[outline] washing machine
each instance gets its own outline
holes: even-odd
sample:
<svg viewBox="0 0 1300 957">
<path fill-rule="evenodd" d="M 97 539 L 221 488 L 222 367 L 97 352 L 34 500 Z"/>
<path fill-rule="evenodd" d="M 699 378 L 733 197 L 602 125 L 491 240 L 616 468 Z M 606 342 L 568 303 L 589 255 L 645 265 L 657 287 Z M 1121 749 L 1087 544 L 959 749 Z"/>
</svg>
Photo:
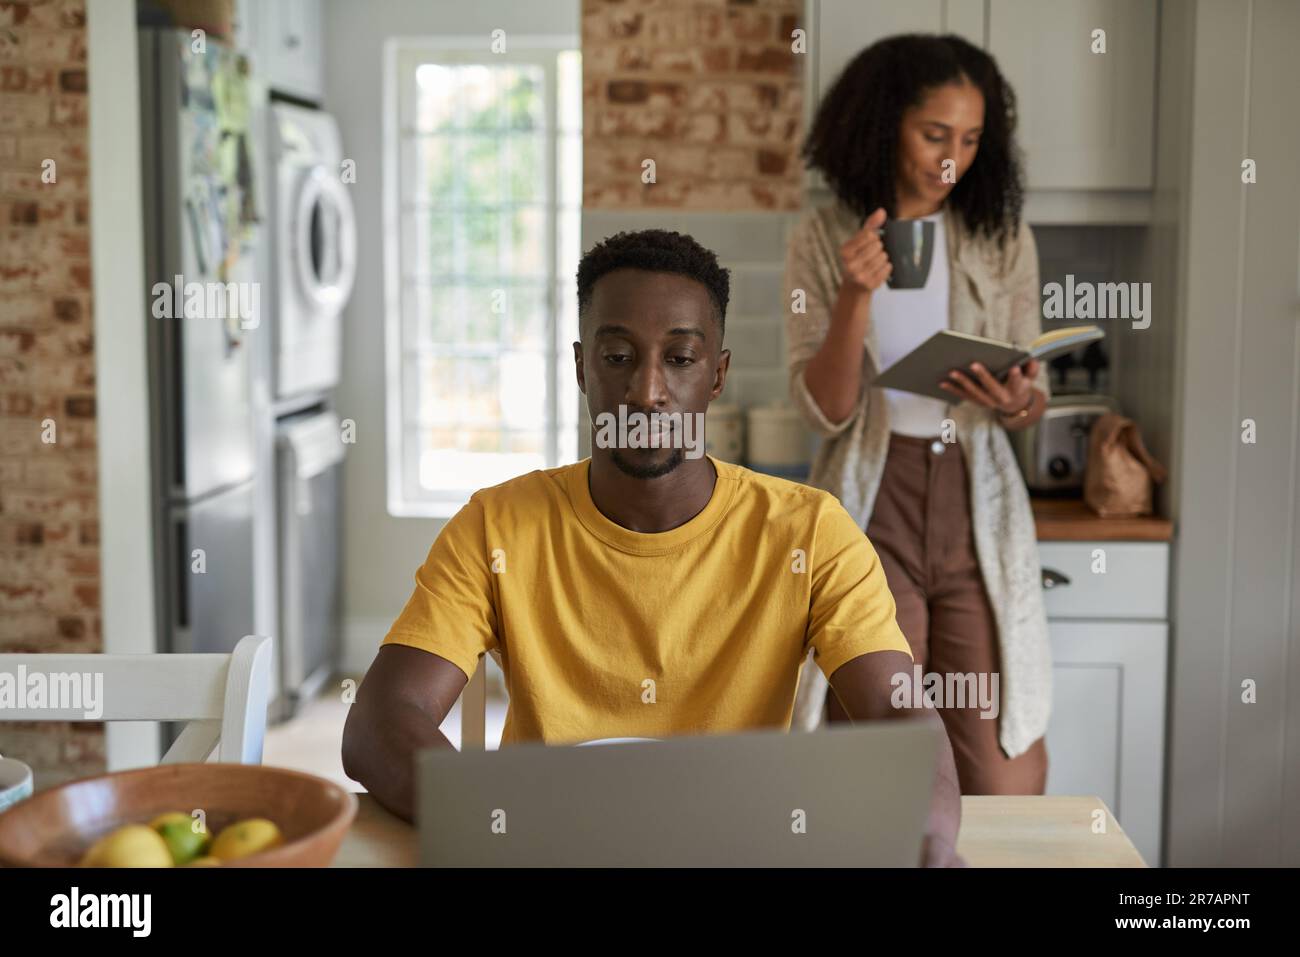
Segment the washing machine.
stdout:
<svg viewBox="0 0 1300 957">
<path fill-rule="evenodd" d="M 339 383 L 342 340 L 341 314 L 351 292 L 356 272 L 357 239 L 350 187 L 344 181 L 343 155 L 336 121 L 327 112 L 276 101 L 270 107 L 269 149 L 273 183 L 271 202 L 273 334 L 272 381 L 276 401 L 332 390 Z"/>
</svg>

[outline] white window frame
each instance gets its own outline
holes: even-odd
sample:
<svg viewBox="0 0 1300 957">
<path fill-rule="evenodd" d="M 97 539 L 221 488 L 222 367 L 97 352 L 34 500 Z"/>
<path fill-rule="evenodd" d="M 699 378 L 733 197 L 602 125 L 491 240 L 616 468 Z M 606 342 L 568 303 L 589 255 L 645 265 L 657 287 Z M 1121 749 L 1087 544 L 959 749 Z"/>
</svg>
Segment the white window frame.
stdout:
<svg viewBox="0 0 1300 957">
<path fill-rule="evenodd" d="M 420 490 L 418 481 L 419 451 L 407 440 L 408 422 L 403 410 L 405 334 L 403 320 L 402 189 L 399 181 L 402 145 L 400 83 L 412 79 L 414 62 L 477 63 L 499 56 L 503 63 L 519 62 L 541 65 L 545 72 L 545 113 L 547 125 L 546 174 L 546 214 L 551 238 L 547 290 L 549 337 L 552 345 L 548 360 L 547 467 L 560 464 L 558 434 L 563 425 L 559 412 L 559 372 L 570 345 L 561 339 L 560 306 L 556 296 L 557 278 L 576 283 L 576 278 L 557 276 L 559 253 L 557 237 L 560 206 L 555 165 L 560 134 L 557 95 L 556 54 L 582 49 L 577 35 L 508 35 L 506 54 L 492 54 L 483 35 L 389 39 L 384 48 L 383 105 L 383 220 L 385 311 L 384 327 L 385 342 L 386 484 L 388 513 L 396 517 L 449 518 L 462 508 L 476 489 L 467 487 L 439 495 Z"/>
</svg>

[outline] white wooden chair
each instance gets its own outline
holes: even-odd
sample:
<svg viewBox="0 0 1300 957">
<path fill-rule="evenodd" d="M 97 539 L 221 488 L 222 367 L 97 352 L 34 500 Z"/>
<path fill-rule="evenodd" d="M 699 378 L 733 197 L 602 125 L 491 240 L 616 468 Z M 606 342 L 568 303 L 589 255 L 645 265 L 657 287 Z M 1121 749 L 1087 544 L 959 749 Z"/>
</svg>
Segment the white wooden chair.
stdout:
<svg viewBox="0 0 1300 957">
<path fill-rule="evenodd" d="M 272 638 L 252 635 L 243 638 L 231 654 L 0 654 L 0 676 L 7 672 L 16 682 L 22 674 L 79 675 L 102 676 L 102 701 L 97 702 L 98 716 L 87 716 L 85 707 L 59 710 L 46 707 L 0 708 L 0 720 L 25 721 L 179 721 L 189 722 L 160 763 L 203 762 L 218 748 L 220 762 L 261 764 L 271 684 Z"/>
<path fill-rule="evenodd" d="M 463 690 L 460 700 L 461 740 L 461 750 L 485 750 L 486 730 L 487 688 L 486 679 L 487 666 L 485 655 L 479 658 L 477 669 Z M 499 654 L 493 650 L 494 658 L 500 666 Z"/>
</svg>

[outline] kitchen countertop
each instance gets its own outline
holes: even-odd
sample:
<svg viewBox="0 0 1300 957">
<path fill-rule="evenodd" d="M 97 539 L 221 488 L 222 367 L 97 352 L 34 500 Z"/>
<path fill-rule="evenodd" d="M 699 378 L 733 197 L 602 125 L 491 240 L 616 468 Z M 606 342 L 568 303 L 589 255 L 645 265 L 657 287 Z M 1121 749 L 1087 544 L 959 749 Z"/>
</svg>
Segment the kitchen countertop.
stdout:
<svg viewBox="0 0 1300 957">
<path fill-rule="evenodd" d="M 1082 796 L 967 796 L 962 798 L 962 821 L 957 850 L 972 867 L 1143 867 L 1147 866 L 1101 798 Z M 359 811 L 333 862 L 333 867 L 415 867 L 419 856 L 415 828 L 386 811 L 368 793 L 358 793 Z M 1094 812 L 1103 809 L 1106 823 L 1104 833 L 1094 833 Z"/>
<path fill-rule="evenodd" d="M 1173 537 L 1173 522 L 1153 515 L 1128 518 L 1104 518 L 1091 511 L 1081 498 L 1073 498 L 1038 496 L 1031 494 L 1030 500 L 1036 523 L 1038 541 L 1135 541 L 1170 542 Z M 809 485 L 805 477 L 796 480 Z"/>
<path fill-rule="evenodd" d="M 1136 541 L 1169 542 L 1173 537 L 1173 523 L 1169 520 L 1153 516 L 1126 518 L 1107 518 L 1099 516 L 1090 510 L 1080 498 L 1053 498 L 1030 496 L 1039 541 Z"/>
</svg>

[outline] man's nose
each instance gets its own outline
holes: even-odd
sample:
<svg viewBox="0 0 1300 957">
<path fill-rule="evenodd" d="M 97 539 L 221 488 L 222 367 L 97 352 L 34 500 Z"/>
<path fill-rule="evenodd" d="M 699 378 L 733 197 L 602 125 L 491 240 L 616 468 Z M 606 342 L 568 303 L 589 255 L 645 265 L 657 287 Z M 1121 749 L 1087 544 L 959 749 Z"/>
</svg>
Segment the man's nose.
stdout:
<svg viewBox="0 0 1300 957">
<path fill-rule="evenodd" d="M 624 403 L 631 407 L 651 411 L 664 404 L 667 399 L 667 383 L 662 365 L 656 361 L 641 361 L 628 379 Z"/>
</svg>

